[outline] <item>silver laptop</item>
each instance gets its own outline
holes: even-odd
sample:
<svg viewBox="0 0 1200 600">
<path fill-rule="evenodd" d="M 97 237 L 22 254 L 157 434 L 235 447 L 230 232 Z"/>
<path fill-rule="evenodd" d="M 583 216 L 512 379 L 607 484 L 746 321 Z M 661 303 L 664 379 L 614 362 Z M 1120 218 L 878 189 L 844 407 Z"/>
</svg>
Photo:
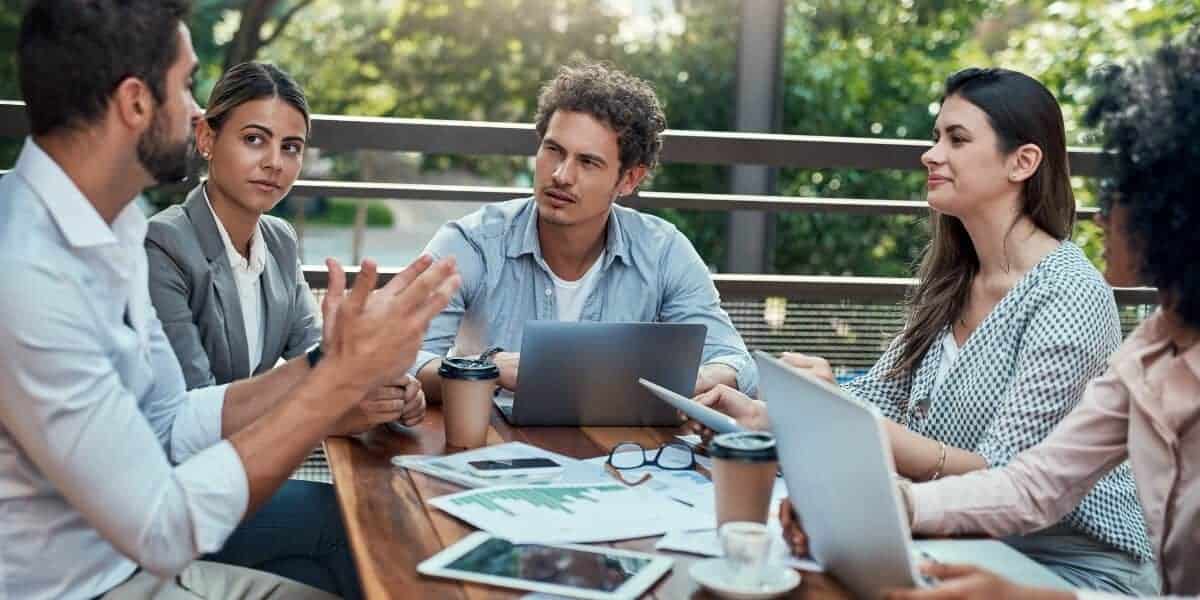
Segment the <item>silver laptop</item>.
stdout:
<svg viewBox="0 0 1200 600">
<path fill-rule="evenodd" d="M 694 388 L 707 328 L 700 324 L 567 322 L 551 321 L 529 321 L 524 327 L 516 395 L 498 394 L 496 403 L 509 423 L 522 426 L 674 426 L 681 423 L 677 411 L 655 397 L 638 383 L 639 378 L 650 379 L 673 391 L 691 397 Z"/>
<path fill-rule="evenodd" d="M 888 589 L 923 586 L 929 583 L 916 569 L 920 559 L 977 565 L 1024 584 L 1070 590 L 1068 582 L 1002 542 L 991 540 L 934 540 L 914 542 L 895 486 L 892 454 L 877 412 L 836 387 L 799 371 L 761 351 L 754 353 L 761 379 L 760 388 L 776 438 L 780 461 L 792 504 L 804 523 L 812 556 L 858 597 L 878 598 Z"/>
</svg>

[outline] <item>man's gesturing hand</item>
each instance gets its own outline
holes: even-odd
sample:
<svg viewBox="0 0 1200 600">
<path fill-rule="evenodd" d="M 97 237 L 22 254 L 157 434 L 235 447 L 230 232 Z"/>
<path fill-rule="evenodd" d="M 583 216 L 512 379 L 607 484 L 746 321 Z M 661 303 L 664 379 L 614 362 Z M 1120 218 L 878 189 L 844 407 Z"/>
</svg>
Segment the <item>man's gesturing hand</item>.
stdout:
<svg viewBox="0 0 1200 600">
<path fill-rule="evenodd" d="M 330 370 L 342 385 L 349 386 L 364 392 L 381 384 L 396 371 L 398 365 L 410 366 L 415 359 L 430 320 L 444 309 L 461 283 L 452 257 L 433 262 L 429 256 L 421 256 L 378 290 L 374 290 L 378 279 L 377 266 L 372 260 L 364 260 L 349 295 L 345 294 L 345 272 L 337 261 L 328 259 L 329 282 L 323 308 L 325 315 L 323 350 L 327 360 L 337 367 Z"/>
</svg>

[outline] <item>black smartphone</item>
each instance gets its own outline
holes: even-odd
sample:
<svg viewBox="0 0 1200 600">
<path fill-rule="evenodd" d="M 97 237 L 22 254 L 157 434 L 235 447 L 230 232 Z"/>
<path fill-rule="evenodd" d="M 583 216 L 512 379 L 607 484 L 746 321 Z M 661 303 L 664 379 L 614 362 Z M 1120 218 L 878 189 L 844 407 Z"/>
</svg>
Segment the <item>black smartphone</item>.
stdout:
<svg viewBox="0 0 1200 600">
<path fill-rule="evenodd" d="M 543 474 L 562 469 L 560 464 L 548 458 L 539 457 L 537 458 L 519 458 L 511 459 L 470 461 L 467 463 L 470 469 L 478 474 L 486 476 L 498 476 L 503 475 L 507 476 L 525 474 Z"/>
</svg>

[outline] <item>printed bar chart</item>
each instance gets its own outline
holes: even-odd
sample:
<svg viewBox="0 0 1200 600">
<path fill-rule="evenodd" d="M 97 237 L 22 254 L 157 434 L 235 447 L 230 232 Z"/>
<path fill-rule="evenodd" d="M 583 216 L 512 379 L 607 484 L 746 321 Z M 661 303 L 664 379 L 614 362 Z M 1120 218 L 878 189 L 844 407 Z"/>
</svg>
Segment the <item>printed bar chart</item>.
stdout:
<svg viewBox="0 0 1200 600">
<path fill-rule="evenodd" d="M 622 487 L 616 484 L 590 487 L 584 486 L 567 488 L 557 487 L 500 489 L 452 500 L 456 506 L 476 505 L 484 509 L 502 513 L 508 516 L 517 517 L 517 513 L 506 508 L 497 502 L 501 501 L 526 503 L 533 506 L 561 512 L 570 515 L 576 514 L 571 508 L 572 503 L 583 501 L 597 503 L 601 501 L 594 494 L 607 492 L 622 491 Z"/>
<path fill-rule="evenodd" d="M 663 495 L 646 490 L 637 490 L 617 484 L 564 485 L 506 486 L 477 489 L 432 499 L 430 504 L 485 531 L 516 542 L 560 543 L 573 542 L 582 543 L 628 539 L 658 535 L 672 530 L 703 527 L 712 517 Z"/>
</svg>

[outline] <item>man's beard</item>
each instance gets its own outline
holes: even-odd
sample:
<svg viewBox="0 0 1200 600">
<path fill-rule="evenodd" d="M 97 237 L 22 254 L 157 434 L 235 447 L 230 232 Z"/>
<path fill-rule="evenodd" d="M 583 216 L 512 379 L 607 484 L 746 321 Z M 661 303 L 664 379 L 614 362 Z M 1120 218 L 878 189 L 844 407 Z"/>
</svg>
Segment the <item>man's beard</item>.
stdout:
<svg viewBox="0 0 1200 600">
<path fill-rule="evenodd" d="M 159 184 L 164 184 L 180 182 L 186 179 L 188 174 L 189 158 L 193 144 L 192 135 L 180 142 L 174 142 L 168 139 L 166 132 L 167 119 L 164 111 L 160 111 L 155 117 L 149 129 L 143 133 L 138 142 L 137 153 L 139 162 Z"/>
</svg>

